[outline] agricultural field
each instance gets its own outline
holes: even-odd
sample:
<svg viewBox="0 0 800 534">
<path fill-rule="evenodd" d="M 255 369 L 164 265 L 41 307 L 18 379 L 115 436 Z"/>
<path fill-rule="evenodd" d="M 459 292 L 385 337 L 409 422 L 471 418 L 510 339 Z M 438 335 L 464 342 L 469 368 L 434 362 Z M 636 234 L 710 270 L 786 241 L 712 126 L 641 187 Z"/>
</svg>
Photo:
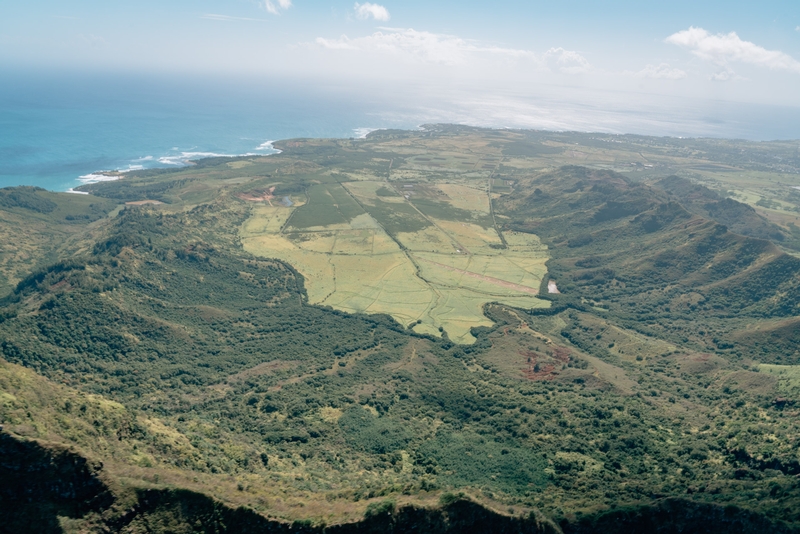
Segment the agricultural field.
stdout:
<svg viewBox="0 0 800 534">
<path fill-rule="evenodd" d="M 376 132 L 367 139 L 374 157 L 361 160 L 355 158 L 312 175 L 301 173 L 302 193 L 294 195 L 292 206 L 278 206 L 273 213 L 254 206 L 251 218 L 242 226 L 241 237 L 244 249 L 259 256 L 280 258 L 290 263 L 304 275 L 310 302 L 350 312 L 387 313 L 418 331 L 440 336 L 442 331 L 459 344 L 475 341 L 466 325 L 482 326 L 490 323 L 481 312 L 487 302 L 503 302 L 527 309 L 550 305 L 536 297 L 542 280 L 546 275 L 547 249 L 532 232 L 520 233 L 509 227 L 508 215 L 492 209 L 502 196 L 511 194 L 533 173 L 573 164 L 618 172 L 644 183 L 654 183 L 668 173 L 675 175 L 666 188 L 670 193 L 685 198 L 688 206 L 704 216 L 714 216 L 712 204 L 736 198 L 757 212 L 732 214 L 722 223 L 757 237 L 779 236 L 781 245 L 792 251 L 800 239 L 793 213 L 800 215 L 800 204 L 791 201 L 800 191 L 789 187 L 791 176 L 767 169 L 737 166 L 727 162 L 733 149 L 721 142 L 686 148 L 665 140 L 659 145 L 647 137 L 509 132 L 484 136 L 445 127 L 440 135 L 422 140 L 415 136 Z M 346 152 L 357 153 L 356 144 L 339 143 Z M 701 200 L 690 188 L 705 187 Z"/>
<path fill-rule="evenodd" d="M 500 302 L 527 309 L 548 306 L 547 302 L 536 298 L 541 281 L 546 272 L 547 251 L 534 234 L 516 238 L 513 245 L 505 246 L 494 226 L 475 223 L 489 221 L 490 201 L 487 190 L 455 184 L 420 183 L 404 184 L 366 181 L 320 184 L 309 187 L 307 201 L 298 207 L 256 206 L 240 231 L 240 239 L 245 250 L 259 256 L 276 258 L 289 262 L 304 276 L 310 302 L 353 313 L 385 313 L 418 332 L 438 336 L 445 334 L 456 343 L 472 343 L 475 339 L 470 333 L 471 327 L 492 325 L 482 312 L 487 302 Z M 433 200 L 433 204 L 419 209 L 417 199 Z M 435 213 L 448 219 L 434 218 L 427 213 Z"/>
</svg>

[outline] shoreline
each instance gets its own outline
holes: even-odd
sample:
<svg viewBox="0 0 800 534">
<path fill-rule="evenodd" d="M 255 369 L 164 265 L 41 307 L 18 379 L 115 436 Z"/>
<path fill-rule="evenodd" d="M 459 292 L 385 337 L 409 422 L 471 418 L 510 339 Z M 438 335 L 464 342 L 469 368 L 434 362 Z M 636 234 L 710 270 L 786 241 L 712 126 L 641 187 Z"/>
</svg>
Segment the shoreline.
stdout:
<svg viewBox="0 0 800 534">
<path fill-rule="evenodd" d="M 66 183 L 49 190 L 53 192 L 62 192 L 78 194 L 85 193 L 76 189 L 83 186 L 108 181 L 121 180 L 127 173 L 136 171 L 165 169 L 188 166 L 206 158 L 236 158 L 265 156 L 281 154 L 282 150 L 275 147 L 275 143 L 290 141 L 292 137 L 278 140 L 267 140 L 254 147 L 252 152 L 233 154 L 189 150 L 158 157 L 150 155 L 131 159 L 126 168 L 93 171 L 79 176 Z M 740 142 L 747 144 L 757 144 L 758 142 L 744 139 L 711 137 L 707 136 L 687 137 L 642 135 L 638 134 L 619 134 L 585 131 L 568 132 L 555 130 L 516 128 L 487 128 L 460 123 L 423 123 L 414 128 L 409 128 L 405 131 L 419 131 L 439 126 L 450 126 L 485 129 L 494 129 L 561 134 L 573 133 L 587 135 L 604 136 L 600 141 L 623 142 L 629 137 L 664 137 L 682 141 L 693 140 L 714 140 L 721 139 L 725 141 Z M 354 136 L 349 139 L 366 139 L 370 133 L 390 129 L 386 127 L 360 127 L 352 129 Z M 319 139 L 347 139 L 347 137 L 319 137 Z M 789 143 L 795 140 L 777 140 L 773 143 Z M 800 190 L 800 186 L 789 186 L 793 189 Z M 172 151 L 178 151 L 178 147 L 173 147 Z M 23 183 L 16 185 L 32 185 Z"/>
<path fill-rule="evenodd" d="M 195 165 L 197 161 L 212 158 L 264 157 L 282 153 L 282 150 L 273 147 L 274 140 L 270 140 L 259 145 L 255 150 L 270 150 L 266 153 L 249 152 L 241 154 L 220 154 L 212 152 L 183 152 L 179 155 L 173 156 L 164 156 L 157 158 L 149 156 L 133 161 L 153 161 L 162 165 L 147 167 L 140 165 L 129 165 L 128 169 L 99 170 L 80 176 L 76 179 L 80 184 L 71 187 L 64 191 L 54 191 L 78 194 L 89 194 L 75 189 L 76 188 L 97 183 L 115 181 L 123 179 L 126 174 L 136 171 L 166 169 Z"/>
</svg>

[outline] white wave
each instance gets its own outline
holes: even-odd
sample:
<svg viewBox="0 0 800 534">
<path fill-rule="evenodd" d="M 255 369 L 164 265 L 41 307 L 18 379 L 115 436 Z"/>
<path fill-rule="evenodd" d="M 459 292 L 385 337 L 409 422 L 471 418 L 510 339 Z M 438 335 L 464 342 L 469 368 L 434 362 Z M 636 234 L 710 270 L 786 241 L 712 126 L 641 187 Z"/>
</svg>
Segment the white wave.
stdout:
<svg viewBox="0 0 800 534">
<path fill-rule="evenodd" d="M 169 157 L 161 157 L 157 160 L 161 163 L 167 165 L 183 165 L 187 163 L 181 156 L 173 156 Z"/>
<path fill-rule="evenodd" d="M 158 158 L 158 162 L 167 165 L 188 165 L 191 160 L 214 157 L 236 157 L 236 155 L 226 154 L 222 154 L 207 152 L 183 152 L 179 155 L 169 156 L 163 156 Z"/>
<path fill-rule="evenodd" d="M 273 146 L 274 140 L 269 140 L 259 145 L 255 150 L 259 150 L 264 151 L 268 150 L 272 152 L 270 153 L 278 154 L 282 152 L 280 149 L 277 149 Z"/>
<path fill-rule="evenodd" d="M 89 192 L 77 191 L 71 188 L 67 190 L 66 193 L 76 194 L 85 195 L 89 195 Z"/>
<path fill-rule="evenodd" d="M 236 155 L 230 154 L 222 154 L 210 152 L 185 151 L 177 155 L 169 155 L 160 157 L 156 160 L 153 156 L 145 156 L 131 161 L 137 162 L 156 161 L 164 165 L 182 166 L 189 165 L 192 160 L 214 157 L 243 157 L 264 155 L 255 152 L 251 152 Z M 96 171 L 92 173 L 80 176 L 77 180 L 85 184 L 92 184 L 100 182 L 114 181 L 123 178 L 122 174 L 147 168 L 140 164 L 129 164 L 127 168 L 121 168 L 114 171 Z M 281 152 L 271 147 L 272 140 L 259 146 L 257 150 L 269 148 L 276 152 Z M 75 191 L 69 191 L 76 193 L 83 194 L 83 192 Z"/>
<path fill-rule="evenodd" d="M 130 164 L 128 168 L 111 171 L 107 171 L 103 170 L 80 176 L 77 180 L 85 184 L 92 184 L 100 182 L 116 181 L 122 178 L 122 174 L 134 171 L 141 170 L 145 168 L 143 165 L 134 165 Z M 68 191 L 71 192 L 83 194 L 82 192 L 74 191 Z"/>
<path fill-rule="evenodd" d="M 100 182 L 113 181 L 118 180 L 122 177 L 118 175 L 113 175 L 103 174 L 104 171 L 99 171 L 96 173 L 92 173 L 78 177 L 78 181 L 79 181 L 85 184 L 91 184 Z"/>
<path fill-rule="evenodd" d="M 354 128 L 353 130 L 357 138 L 361 139 L 365 139 L 369 133 L 380 130 L 384 130 L 386 128 L 369 128 L 363 127 L 361 128 Z"/>
</svg>

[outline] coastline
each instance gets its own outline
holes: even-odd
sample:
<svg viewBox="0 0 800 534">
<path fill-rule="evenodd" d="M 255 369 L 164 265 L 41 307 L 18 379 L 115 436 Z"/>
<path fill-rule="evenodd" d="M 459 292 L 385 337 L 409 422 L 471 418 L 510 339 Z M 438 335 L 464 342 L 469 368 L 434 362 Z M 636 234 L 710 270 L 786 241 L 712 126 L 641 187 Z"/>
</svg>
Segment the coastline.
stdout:
<svg viewBox="0 0 800 534">
<path fill-rule="evenodd" d="M 239 154 L 221 154 L 213 152 L 190 152 L 184 151 L 179 155 L 172 155 L 157 157 L 147 156 L 133 161 L 149 161 L 157 163 L 148 167 L 142 164 L 130 165 L 125 169 L 99 170 L 80 176 L 76 179 L 80 183 L 61 192 L 80 194 L 89 194 L 84 192 L 75 190 L 76 187 L 98 183 L 121 180 L 130 172 L 154 169 L 167 169 L 173 167 L 182 167 L 194 165 L 197 161 L 208 158 L 233 158 L 259 156 L 267 156 L 279 154 L 283 151 L 274 147 L 275 140 L 269 140 L 259 145 L 255 150 L 270 151 L 266 153 L 250 152 Z"/>
</svg>

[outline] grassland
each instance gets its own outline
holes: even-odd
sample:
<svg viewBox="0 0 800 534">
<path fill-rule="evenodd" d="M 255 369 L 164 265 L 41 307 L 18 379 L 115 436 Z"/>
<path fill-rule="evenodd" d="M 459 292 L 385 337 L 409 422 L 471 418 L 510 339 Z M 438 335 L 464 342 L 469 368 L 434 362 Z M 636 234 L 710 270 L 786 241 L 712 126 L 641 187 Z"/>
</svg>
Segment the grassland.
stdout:
<svg viewBox="0 0 800 534">
<path fill-rule="evenodd" d="M 104 199 L 82 195 L 49 192 L 38 188 L 24 187 L 0 189 L 0 225 L 4 237 L 0 242 L 0 294 L 7 292 L 30 272 L 59 257 L 59 253 L 73 252 L 80 247 L 79 237 L 110 212 L 116 208 L 116 203 Z"/>
<path fill-rule="evenodd" d="M 760 364 L 757 369 L 763 373 L 770 375 L 778 379 L 778 387 L 781 393 L 791 399 L 795 399 L 800 397 L 800 366 Z"/>
</svg>

